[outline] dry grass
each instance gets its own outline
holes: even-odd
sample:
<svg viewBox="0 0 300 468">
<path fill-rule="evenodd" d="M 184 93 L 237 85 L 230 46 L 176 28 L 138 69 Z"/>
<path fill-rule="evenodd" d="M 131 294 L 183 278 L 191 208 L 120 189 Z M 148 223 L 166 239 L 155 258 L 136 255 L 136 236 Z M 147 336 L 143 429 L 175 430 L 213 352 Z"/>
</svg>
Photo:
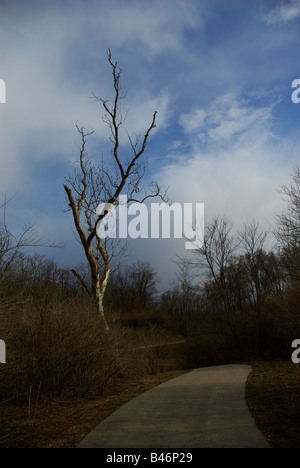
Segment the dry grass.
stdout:
<svg viewBox="0 0 300 468">
<path fill-rule="evenodd" d="M 58 297 L 56 291 L 49 290 L 49 295 L 37 294 L 20 304 L 13 304 L 8 308 L 0 308 L 0 336 L 4 338 L 7 346 L 7 363 L 0 366 L 0 448 L 74 448 L 78 442 L 100 422 L 125 402 L 145 391 L 181 373 L 177 353 L 160 344 L 175 340 L 173 336 L 162 327 L 145 322 L 142 328 L 130 328 L 120 324 L 118 317 L 110 316 L 110 332 L 108 336 L 104 330 L 102 322 L 95 314 L 89 300 L 78 297 Z"/>
<path fill-rule="evenodd" d="M 294 364 L 290 361 L 273 361 L 269 362 L 257 362 L 252 364 L 253 369 L 249 376 L 246 391 L 248 405 L 258 425 L 273 448 L 300 448 L 300 404 L 299 400 L 300 382 L 300 366 Z"/>
<path fill-rule="evenodd" d="M 158 375 L 117 381 L 108 394 L 102 397 L 68 398 L 59 397 L 49 398 L 44 398 L 36 404 L 29 420 L 28 402 L 19 400 L 10 401 L 0 404 L 0 418 L 1 422 L 0 443 L 0 448 L 73 448 L 99 423 L 127 401 L 143 392 L 183 373 L 178 371 L 158 374 Z"/>
</svg>

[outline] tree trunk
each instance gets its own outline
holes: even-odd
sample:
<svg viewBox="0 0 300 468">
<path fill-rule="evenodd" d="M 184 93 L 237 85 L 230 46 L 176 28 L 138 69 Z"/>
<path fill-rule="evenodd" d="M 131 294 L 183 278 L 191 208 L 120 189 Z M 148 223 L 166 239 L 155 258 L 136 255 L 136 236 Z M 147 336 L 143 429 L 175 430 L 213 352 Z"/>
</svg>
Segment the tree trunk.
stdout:
<svg viewBox="0 0 300 468">
<path fill-rule="evenodd" d="M 97 311 L 103 320 L 105 327 L 106 331 L 109 331 L 109 327 L 107 322 L 106 319 L 104 311 L 104 303 L 103 305 L 104 297 L 104 292 L 101 292 L 99 287 L 99 290 L 97 290 L 96 297 L 96 303 Z"/>
</svg>

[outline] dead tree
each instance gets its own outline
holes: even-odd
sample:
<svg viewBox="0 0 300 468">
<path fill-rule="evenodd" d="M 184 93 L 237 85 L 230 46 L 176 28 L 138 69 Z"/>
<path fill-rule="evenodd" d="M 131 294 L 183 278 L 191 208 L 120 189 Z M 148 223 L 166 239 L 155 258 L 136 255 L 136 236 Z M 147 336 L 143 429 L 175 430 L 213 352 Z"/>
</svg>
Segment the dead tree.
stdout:
<svg viewBox="0 0 300 468">
<path fill-rule="evenodd" d="M 128 202 L 133 201 L 143 202 L 150 197 L 160 197 L 163 201 L 166 195 L 161 193 L 161 189 L 156 183 L 152 183 L 150 193 L 145 193 L 141 201 L 137 199 L 142 190 L 141 184 L 146 168 L 146 163 L 141 161 L 151 133 L 156 127 L 157 111 L 153 113 L 151 122 L 142 138 L 128 136 L 131 155 L 125 159 L 120 154 L 120 131 L 125 119 L 122 114 L 120 102 L 125 96 L 122 91 L 121 80 L 122 69 L 118 67 L 117 62 L 113 62 L 111 53 L 109 49 L 108 54 L 108 61 L 112 71 L 114 95 L 112 101 L 93 96 L 95 102 L 100 103 L 104 110 L 103 121 L 107 124 L 110 131 L 110 142 L 112 146 L 110 161 L 108 167 L 102 160 L 96 165 L 89 160 L 86 154 L 87 138 L 95 132 L 86 133 L 83 128 L 76 127 L 81 136 L 81 147 L 79 159 L 79 168 L 77 172 L 67 179 L 68 184 L 64 185 L 64 189 L 67 195 L 68 203 L 71 210 L 76 231 L 85 254 L 89 266 L 90 278 L 89 283 L 75 270 L 71 270 L 74 275 L 80 282 L 90 296 L 94 298 L 97 310 L 104 322 L 106 329 L 109 329 L 104 310 L 104 298 L 106 289 L 111 271 L 111 257 L 109 253 L 109 239 L 103 239 L 99 237 L 97 230 L 98 223 L 102 221 L 108 214 L 107 210 L 97 215 L 97 207 L 101 204 L 107 204 L 118 206 L 120 195 L 126 193 Z"/>
<path fill-rule="evenodd" d="M 196 258 L 195 260 L 190 260 L 191 264 L 195 267 L 208 272 L 208 280 L 212 282 L 219 297 L 222 310 L 224 314 L 235 345 L 240 358 L 242 358 L 242 352 L 240 339 L 233 316 L 234 308 L 232 305 L 232 296 L 228 281 L 228 272 L 232 260 L 238 248 L 238 242 L 232 234 L 232 225 L 226 217 L 216 218 L 206 225 L 203 246 L 193 252 Z"/>
<path fill-rule="evenodd" d="M 39 248 L 43 247 L 52 248 L 60 248 L 62 244 L 50 243 L 44 242 L 42 237 L 39 236 L 35 229 L 34 225 L 30 224 L 23 226 L 21 234 L 17 235 L 10 231 L 7 222 L 7 207 L 10 201 L 5 198 L 4 202 L 0 202 L 0 306 L 8 305 L 12 300 L 5 297 L 5 288 L 13 279 L 17 270 L 19 270 L 19 263 L 20 259 L 24 258 L 24 254 L 23 250 L 26 248 Z M 18 299 L 23 295 L 21 289 L 18 285 Z"/>
<path fill-rule="evenodd" d="M 292 176 L 292 182 L 282 186 L 280 191 L 284 196 L 287 206 L 286 210 L 277 216 L 278 226 L 274 233 L 277 239 L 282 256 L 282 260 L 291 280 L 294 281 L 299 282 L 300 278 L 299 268 L 300 258 L 300 166 L 295 166 Z"/>
</svg>

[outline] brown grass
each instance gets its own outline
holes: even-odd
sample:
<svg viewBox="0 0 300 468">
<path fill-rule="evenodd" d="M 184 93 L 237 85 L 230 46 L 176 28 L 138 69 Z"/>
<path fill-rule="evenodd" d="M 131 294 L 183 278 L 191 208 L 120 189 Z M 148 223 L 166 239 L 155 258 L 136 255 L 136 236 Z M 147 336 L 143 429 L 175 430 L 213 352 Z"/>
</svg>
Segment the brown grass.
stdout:
<svg viewBox="0 0 300 468">
<path fill-rule="evenodd" d="M 32 448 L 73 447 L 100 422 L 125 402 L 139 394 L 181 373 L 182 366 L 180 353 L 171 351 L 160 343 L 177 340 L 159 321 L 144 314 L 138 327 L 124 324 L 116 312 L 109 314 L 110 334 L 105 333 L 102 321 L 95 312 L 94 305 L 89 298 L 75 293 L 64 294 L 54 285 L 45 283 L 41 285 L 30 285 L 18 302 L 13 290 L 10 300 L 0 302 L 0 336 L 6 343 L 6 364 L 0 365 L 0 448 Z"/>
<path fill-rule="evenodd" d="M 249 376 L 246 391 L 248 405 L 258 425 L 273 448 L 300 448 L 300 404 L 299 400 L 300 382 L 300 366 L 294 364 L 290 361 L 273 361 L 269 362 L 256 362 L 251 365 L 253 369 Z"/>
<path fill-rule="evenodd" d="M 33 404 L 33 408 L 29 419 L 28 401 L 15 400 L 0 404 L 0 418 L 1 422 L 0 443 L 0 448 L 73 448 L 98 424 L 124 403 L 138 395 L 170 379 L 182 374 L 182 371 L 162 373 L 154 376 L 123 380 L 118 380 L 108 395 L 97 398 L 93 396 L 82 398 L 66 398 L 62 397 L 44 398 L 35 406 L 35 400 Z"/>
</svg>

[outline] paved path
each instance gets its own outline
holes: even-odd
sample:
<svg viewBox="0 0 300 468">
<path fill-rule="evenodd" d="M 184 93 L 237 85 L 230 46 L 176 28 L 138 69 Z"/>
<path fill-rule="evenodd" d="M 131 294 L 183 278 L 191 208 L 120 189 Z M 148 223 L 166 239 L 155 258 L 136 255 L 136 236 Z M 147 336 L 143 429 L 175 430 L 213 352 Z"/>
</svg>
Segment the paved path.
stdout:
<svg viewBox="0 0 300 468">
<path fill-rule="evenodd" d="M 256 426 L 253 418 L 248 409 L 245 397 L 245 383 L 251 368 L 245 365 L 230 365 L 196 369 L 184 375 L 177 377 L 142 394 L 125 404 L 102 422 L 79 444 L 78 448 L 219 448 L 269 448 L 268 444 Z"/>
</svg>

